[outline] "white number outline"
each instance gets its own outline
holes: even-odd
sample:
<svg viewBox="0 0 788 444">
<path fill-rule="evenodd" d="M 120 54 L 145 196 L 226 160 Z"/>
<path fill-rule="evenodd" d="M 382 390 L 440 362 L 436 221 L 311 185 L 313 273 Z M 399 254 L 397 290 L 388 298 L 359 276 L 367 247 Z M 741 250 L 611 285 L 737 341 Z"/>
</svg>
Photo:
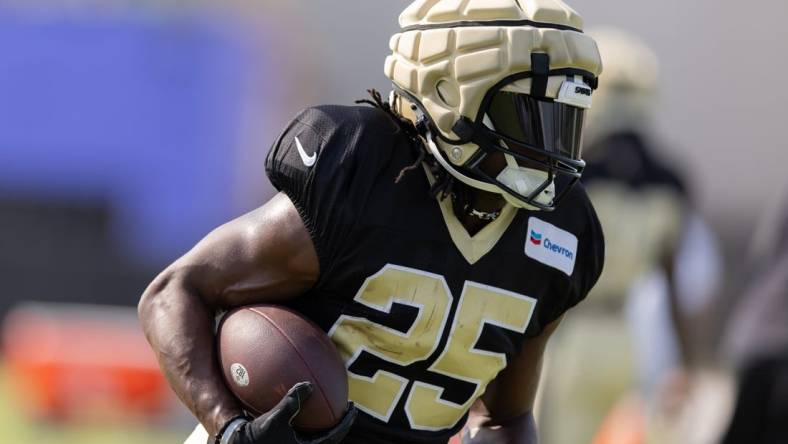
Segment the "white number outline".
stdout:
<svg viewBox="0 0 788 444">
<path fill-rule="evenodd" d="M 376 273 L 366 278 L 354 297 L 353 301 L 390 315 L 394 302 L 418 309 L 418 315 L 406 333 L 402 332 L 371 321 L 364 317 L 344 315 L 339 316 L 328 333 L 329 337 L 333 338 L 336 331 L 347 320 L 371 324 L 376 328 L 404 339 L 408 340 L 426 311 L 424 305 L 392 295 L 385 306 L 362 300 L 362 296 L 371 282 L 391 270 L 427 277 L 439 281 L 443 288 L 446 299 L 446 306 L 431 349 L 410 360 L 402 360 L 380 353 L 366 344 L 361 344 L 345 363 L 349 377 L 375 384 L 380 376 L 384 375 L 400 382 L 399 390 L 393 399 L 386 413 L 381 415 L 357 402 L 356 408 L 384 422 L 389 421 L 409 384 L 413 382 L 404 406 L 404 412 L 412 428 L 417 430 L 434 431 L 445 430 L 456 425 L 463 415 L 459 415 L 456 421 L 449 426 L 430 427 L 417 424 L 411 413 L 410 405 L 416 386 L 435 390 L 438 394 L 436 401 L 447 406 L 467 411 L 471 403 L 484 393 L 487 384 L 494 379 L 497 373 L 488 380 L 481 392 L 477 393 L 483 381 L 440 370 L 436 366 L 450 350 L 454 334 L 457 328 L 469 288 L 473 287 L 495 294 L 508 296 L 528 303 L 529 310 L 522 325 L 513 325 L 483 317 L 479 320 L 474 339 L 468 346 L 467 353 L 492 357 L 501 359 L 503 363 L 498 372 L 509 364 L 506 354 L 475 348 L 486 324 L 523 334 L 532 320 L 538 301 L 534 298 L 507 290 L 471 281 L 465 281 L 444 348 L 428 369 L 430 372 L 473 384 L 475 388 L 472 397 L 462 405 L 441 399 L 445 388 L 416 380 L 412 380 L 390 372 L 378 369 L 371 378 L 353 373 L 349 369 L 364 351 L 381 359 L 404 367 L 417 362 L 428 360 L 435 352 L 445 333 L 454 298 L 444 276 L 412 268 L 387 263 Z"/>
<path fill-rule="evenodd" d="M 474 395 L 464 404 L 456 404 L 441 398 L 445 388 L 415 380 L 412 385 L 434 389 L 438 392 L 437 402 L 454 408 L 463 409 L 484 393 L 484 389 L 476 397 L 480 384 L 484 381 L 446 372 L 436 368 L 443 358 L 451 349 L 450 345 L 455 332 L 458 327 L 457 323 L 464 304 L 469 287 L 474 287 L 494 293 L 509 296 L 529 303 L 529 312 L 522 327 L 508 325 L 493 319 L 481 318 L 474 340 L 470 344 L 467 350 L 468 354 L 476 354 L 499 358 L 503 359 L 503 369 L 509 364 L 505 353 L 493 352 L 476 348 L 477 344 L 486 325 L 492 325 L 518 333 L 524 333 L 531 321 L 537 303 L 537 299 L 496 287 L 470 281 L 465 281 L 446 344 L 442 352 L 433 362 L 428 369 L 428 371 L 462 381 L 474 384 Z M 415 391 L 411 389 L 404 407 L 405 413 L 412 428 L 419 430 L 432 431 L 443 430 L 454 427 L 462 418 L 462 414 L 451 426 L 433 427 L 418 425 L 411 414 L 410 403 Z M 497 375 L 493 375 L 488 384 Z"/>
<path fill-rule="evenodd" d="M 398 297 L 393 295 L 386 306 L 379 305 L 362 300 L 362 296 L 369 283 L 391 269 L 403 272 L 416 274 L 438 280 L 443 287 L 447 300 L 446 308 L 439 327 L 437 337 L 429 352 L 424 354 L 425 358 L 418 358 L 400 361 L 381 354 L 366 345 L 362 345 L 345 363 L 349 375 L 367 382 L 375 383 L 381 374 L 391 377 L 402 382 L 400 389 L 386 414 L 382 416 L 358 403 L 355 404 L 357 408 L 372 416 L 385 422 L 389 421 L 405 390 L 411 380 L 384 370 L 377 370 L 372 377 L 368 377 L 354 373 L 349 370 L 352 365 L 364 351 L 388 362 L 392 362 L 398 365 L 405 366 L 428 359 L 436 350 L 441 341 L 452 306 L 453 296 L 444 277 L 440 275 L 412 268 L 391 264 L 387 264 L 377 272 L 366 278 L 354 297 L 354 301 L 376 310 L 390 314 L 394 302 L 417 308 L 418 314 L 408 331 L 404 333 L 376 323 L 362 317 L 342 315 L 337 319 L 327 335 L 332 339 L 335 333 L 345 320 L 352 320 L 370 323 L 383 330 L 406 339 L 410 337 L 412 330 L 417 326 L 424 313 L 424 306 Z"/>
</svg>

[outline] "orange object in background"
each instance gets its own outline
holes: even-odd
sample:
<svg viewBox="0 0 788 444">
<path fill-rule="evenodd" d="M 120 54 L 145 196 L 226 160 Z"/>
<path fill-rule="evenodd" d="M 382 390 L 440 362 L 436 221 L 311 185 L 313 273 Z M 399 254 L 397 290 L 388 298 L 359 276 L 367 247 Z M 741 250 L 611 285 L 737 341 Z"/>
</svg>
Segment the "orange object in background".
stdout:
<svg viewBox="0 0 788 444">
<path fill-rule="evenodd" d="M 642 402 L 638 396 L 631 394 L 623 397 L 615 404 L 601 426 L 592 443 L 593 444 L 644 444 L 646 441 L 644 407 Z"/>
<path fill-rule="evenodd" d="M 8 373 L 8 385 L 14 390 L 16 398 L 37 417 L 48 419 L 157 419 L 171 411 L 173 397 L 137 322 L 136 313 L 132 308 L 45 304 L 24 304 L 13 310 L 6 319 L 3 326 L 4 358 Z"/>
</svg>

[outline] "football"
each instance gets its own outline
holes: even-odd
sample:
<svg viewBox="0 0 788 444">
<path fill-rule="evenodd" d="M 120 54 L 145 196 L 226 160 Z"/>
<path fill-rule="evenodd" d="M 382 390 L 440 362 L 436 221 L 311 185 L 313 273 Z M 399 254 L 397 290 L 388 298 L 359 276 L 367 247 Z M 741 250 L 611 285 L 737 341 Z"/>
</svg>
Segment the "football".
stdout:
<svg viewBox="0 0 788 444">
<path fill-rule="evenodd" d="M 219 358 L 226 384 L 251 414 L 258 415 L 268 411 L 278 404 L 292 386 L 303 381 L 311 382 L 314 390 L 293 421 L 293 426 L 300 431 L 309 433 L 329 429 L 340 421 L 347 409 L 348 401 L 348 386 L 346 370 L 338 352 L 328 336 L 317 326 L 299 314 L 287 308 L 271 305 L 255 305 L 238 308 L 228 313 L 221 321 L 218 331 L 218 346 Z"/>
</svg>

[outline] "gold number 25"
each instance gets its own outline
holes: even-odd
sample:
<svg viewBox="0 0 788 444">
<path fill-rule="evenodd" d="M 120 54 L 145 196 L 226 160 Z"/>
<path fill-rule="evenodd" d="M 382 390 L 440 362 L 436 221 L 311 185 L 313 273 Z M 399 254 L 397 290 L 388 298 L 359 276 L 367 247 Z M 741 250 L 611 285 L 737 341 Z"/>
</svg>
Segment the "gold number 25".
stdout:
<svg viewBox="0 0 788 444">
<path fill-rule="evenodd" d="M 449 339 L 439 356 L 429 368 L 429 371 L 474 384 L 476 388 L 472 396 L 461 405 L 442 399 L 443 388 L 415 380 L 408 393 L 405 404 L 405 413 L 412 428 L 431 431 L 451 428 L 460 420 L 473 402 L 482 395 L 487 385 L 506 365 L 506 355 L 474 348 L 486 323 L 523 334 L 529 323 L 537 301 L 533 298 L 482 284 L 466 281 L 463 288 L 454 321 L 449 331 Z M 417 318 L 405 333 L 374 323 L 364 318 L 341 315 L 328 334 L 337 346 L 348 369 L 364 351 L 401 367 L 428 359 L 436 350 L 446 328 L 453 297 L 443 276 L 414 269 L 388 264 L 375 274 L 367 278 L 355 297 L 355 301 L 376 310 L 390 313 L 393 303 L 408 305 L 418 310 Z M 374 417 L 387 422 L 411 381 L 399 375 L 379 369 L 371 378 L 348 372 L 350 398 L 358 408 Z"/>
</svg>

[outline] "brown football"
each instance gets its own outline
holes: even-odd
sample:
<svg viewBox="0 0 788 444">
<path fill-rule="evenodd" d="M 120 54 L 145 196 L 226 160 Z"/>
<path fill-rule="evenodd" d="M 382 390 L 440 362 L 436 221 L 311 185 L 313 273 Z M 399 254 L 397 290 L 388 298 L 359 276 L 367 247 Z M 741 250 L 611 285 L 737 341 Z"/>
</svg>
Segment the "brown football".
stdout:
<svg viewBox="0 0 788 444">
<path fill-rule="evenodd" d="M 292 423 L 296 428 L 305 432 L 314 432 L 331 428 L 338 423 L 346 411 L 348 403 L 348 387 L 346 370 L 337 350 L 331 341 L 321 329 L 298 313 L 284 307 L 269 305 L 255 305 L 236 309 L 228 313 L 221 321 L 218 332 L 218 348 L 220 362 L 227 385 L 250 412 L 256 415 L 266 412 L 276 406 L 291 387 L 299 382 L 308 381 L 312 383 L 314 390 Z"/>
</svg>

